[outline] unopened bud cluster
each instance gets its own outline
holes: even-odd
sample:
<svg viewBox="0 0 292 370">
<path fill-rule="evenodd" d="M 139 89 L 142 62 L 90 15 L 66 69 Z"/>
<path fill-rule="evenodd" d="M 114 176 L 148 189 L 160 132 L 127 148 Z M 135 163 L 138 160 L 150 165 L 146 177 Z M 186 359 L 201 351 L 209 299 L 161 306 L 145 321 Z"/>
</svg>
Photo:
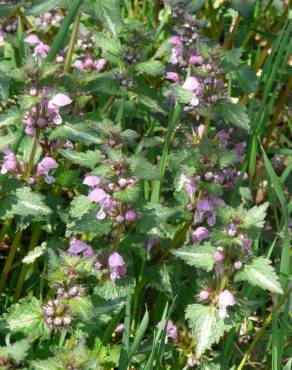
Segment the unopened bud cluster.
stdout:
<svg viewBox="0 0 292 370">
<path fill-rule="evenodd" d="M 55 299 L 53 300 L 49 300 L 43 307 L 43 311 L 45 320 L 48 325 L 52 330 L 56 331 L 62 329 L 63 327 L 67 328 L 71 325 L 72 321 L 72 317 L 67 307 L 62 302 L 60 299 Z"/>
<path fill-rule="evenodd" d="M 113 79 L 117 81 L 122 87 L 125 87 L 131 89 L 133 86 L 133 80 L 125 75 L 124 73 L 120 72 L 114 72 L 113 75 Z"/>
<path fill-rule="evenodd" d="M 59 27 L 61 23 L 64 18 L 64 14 L 63 16 L 60 6 L 56 6 L 51 12 L 46 12 L 43 14 L 35 18 L 35 22 L 38 27 L 43 31 L 47 31 L 49 27 Z"/>
</svg>

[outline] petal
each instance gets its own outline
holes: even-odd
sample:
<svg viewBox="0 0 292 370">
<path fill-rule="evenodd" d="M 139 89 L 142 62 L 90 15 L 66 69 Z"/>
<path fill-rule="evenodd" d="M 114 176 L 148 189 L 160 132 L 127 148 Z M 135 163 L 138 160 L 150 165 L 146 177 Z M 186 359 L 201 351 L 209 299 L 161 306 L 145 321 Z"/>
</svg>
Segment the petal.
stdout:
<svg viewBox="0 0 292 370">
<path fill-rule="evenodd" d="M 120 266 L 124 266 L 124 260 L 122 256 L 118 253 L 117 252 L 113 252 L 110 256 L 108 260 L 108 262 L 109 266 L 114 267 Z"/>
<path fill-rule="evenodd" d="M 97 214 L 96 217 L 98 220 L 104 220 L 106 218 L 106 214 L 103 209 L 100 209 Z"/>
<path fill-rule="evenodd" d="M 90 200 L 94 202 L 100 203 L 98 202 L 100 202 L 108 197 L 108 195 L 104 190 L 100 188 L 97 188 L 95 189 L 89 193 L 88 198 Z"/>
<path fill-rule="evenodd" d="M 95 187 L 99 185 L 100 181 L 100 177 L 96 176 L 86 176 L 83 182 L 83 184 L 84 184 L 91 187 Z"/>
<path fill-rule="evenodd" d="M 66 95 L 61 93 L 60 93 L 56 95 L 50 100 L 50 103 L 56 106 L 61 107 L 68 105 L 73 101 Z"/>
<path fill-rule="evenodd" d="M 182 86 L 183 88 L 187 90 L 192 91 L 196 90 L 200 85 L 198 80 L 194 76 L 190 76 L 192 77 L 187 78 Z"/>
<path fill-rule="evenodd" d="M 34 45 L 39 44 L 41 42 L 38 36 L 33 34 L 31 34 L 27 36 L 24 40 L 26 43 Z"/>
</svg>

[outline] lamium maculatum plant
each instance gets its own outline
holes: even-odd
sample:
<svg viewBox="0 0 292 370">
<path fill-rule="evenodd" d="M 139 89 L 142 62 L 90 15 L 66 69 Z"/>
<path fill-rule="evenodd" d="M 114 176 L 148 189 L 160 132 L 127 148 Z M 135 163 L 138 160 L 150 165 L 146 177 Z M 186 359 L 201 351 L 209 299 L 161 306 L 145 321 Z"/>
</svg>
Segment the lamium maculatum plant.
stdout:
<svg viewBox="0 0 292 370">
<path fill-rule="evenodd" d="M 289 78 L 292 24 L 286 2 L 196 1 L 65 0 L 57 1 L 30 0 L 26 1 L 0 1 L 0 246 L 1 250 L 0 297 L 1 306 L 0 333 L 0 369 L 88 369 L 207 369 L 220 370 L 249 368 L 288 369 L 291 364 L 285 336 L 289 329 L 289 213 L 292 208 L 288 199 L 291 167 L 286 156 L 291 154 L 289 135 L 289 106 L 286 102 L 292 82 Z"/>
</svg>

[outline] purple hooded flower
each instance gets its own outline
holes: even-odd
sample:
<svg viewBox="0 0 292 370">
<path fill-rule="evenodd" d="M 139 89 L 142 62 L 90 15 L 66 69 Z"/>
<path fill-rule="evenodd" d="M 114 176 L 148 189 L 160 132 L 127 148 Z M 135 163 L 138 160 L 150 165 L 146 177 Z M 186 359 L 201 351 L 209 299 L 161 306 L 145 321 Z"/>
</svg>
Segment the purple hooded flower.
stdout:
<svg viewBox="0 0 292 370">
<path fill-rule="evenodd" d="M 167 322 L 166 331 L 166 335 L 165 342 L 167 343 L 169 338 L 173 339 L 174 341 L 178 341 L 177 340 L 178 335 L 177 328 L 174 324 L 172 320 L 168 320 Z M 160 322 L 157 324 L 157 328 L 160 329 L 162 323 Z"/>
<path fill-rule="evenodd" d="M 83 182 L 83 184 L 84 184 L 93 188 L 98 187 L 98 184 L 99 186 L 101 180 L 100 177 L 96 176 L 86 176 Z"/>
<path fill-rule="evenodd" d="M 181 39 L 179 36 L 174 36 L 169 39 L 169 42 L 174 45 L 171 52 L 170 62 L 173 64 L 178 64 L 182 61 L 183 57 L 183 47 Z"/>
<path fill-rule="evenodd" d="M 200 302 L 202 302 L 208 299 L 209 299 L 210 295 L 210 293 L 206 290 L 202 290 L 202 292 L 201 290 L 197 296 L 197 300 Z"/>
<path fill-rule="evenodd" d="M 38 163 L 36 174 L 38 176 L 43 176 L 45 177 L 45 181 L 50 184 L 54 182 L 55 180 L 56 179 L 52 176 L 49 176 L 49 171 L 58 167 L 58 165 L 56 161 L 53 158 L 49 157 L 44 157 L 41 162 Z"/>
<path fill-rule="evenodd" d="M 199 102 L 198 95 L 198 91 L 200 91 L 201 86 L 197 78 L 193 76 L 191 76 L 187 78 L 182 86 L 183 88 L 192 92 L 193 93 L 192 98 L 190 104 L 192 106 L 198 106 Z"/>
<path fill-rule="evenodd" d="M 34 52 L 33 56 L 36 57 L 40 56 L 39 57 L 43 58 L 47 56 L 50 50 L 50 47 L 42 42 L 37 35 L 31 34 L 30 34 L 23 40 L 27 43 L 31 45 L 34 45 Z"/>
<path fill-rule="evenodd" d="M 116 281 L 114 280 L 120 279 L 125 275 L 127 270 L 126 271 L 125 263 L 123 258 L 119 253 L 115 252 L 114 252 L 109 256 L 108 260 L 108 264 L 110 268 L 110 276 L 111 280 Z"/>
<path fill-rule="evenodd" d="M 172 81 L 176 84 L 179 84 L 180 80 L 180 77 L 178 73 L 174 72 L 167 72 L 165 76 L 165 78 Z"/>
<path fill-rule="evenodd" d="M 124 330 L 124 325 L 125 324 L 122 323 L 118 324 L 115 330 L 115 333 L 122 333 Z"/>
<path fill-rule="evenodd" d="M 4 154 L 4 160 L 1 169 L 1 174 L 5 174 L 9 172 L 13 173 L 17 173 L 18 171 L 18 165 L 17 161 L 16 156 L 10 149 L 6 148 L 1 150 Z"/>
<path fill-rule="evenodd" d="M 191 238 L 193 244 L 200 243 L 201 241 L 210 237 L 210 232 L 204 227 L 199 227 L 192 233 Z"/>
<path fill-rule="evenodd" d="M 198 176 L 183 176 L 183 180 L 185 187 L 186 190 L 189 195 L 193 195 L 196 191 L 196 188 L 198 181 L 201 178 Z"/>
<path fill-rule="evenodd" d="M 223 251 L 217 250 L 214 254 L 214 258 L 216 262 L 220 262 L 224 261 L 225 257 L 225 255 Z"/>
<path fill-rule="evenodd" d="M 75 255 L 82 254 L 82 256 L 86 259 L 93 257 L 94 253 L 93 248 L 89 245 L 82 241 L 77 239 L 73 239 L 70 243 L 70 246 L 68 250 L 69 253 Z"/>
<path fill-rule="evenodd" d="M 219 294 L 218 304 L 219 306 L 219 314 L 222 319 L 223 319 L 226 317 L 228 317 L 227 308 L 228 306 L 232 306 L 235 305 L 236 302 L 233 295 L 232 294 L 229 290 L 225 290 Z"/>
<path fill-rule="evenodd" d="M 97 203 L 101 203 L 104 200 L 110 196 L 101 188 L 95 188 L 89 193 L 88 198 L 88 199 L 92 201 Z"/>
<path fill-rule="evenodd" d="M 145 244 L 146 251 L 149 253 L 153 247 L 159 246 L 160 244 L 160 238 L 156 236 L 152 236 L 148 238 L 147 237 Z"/>
</svg>

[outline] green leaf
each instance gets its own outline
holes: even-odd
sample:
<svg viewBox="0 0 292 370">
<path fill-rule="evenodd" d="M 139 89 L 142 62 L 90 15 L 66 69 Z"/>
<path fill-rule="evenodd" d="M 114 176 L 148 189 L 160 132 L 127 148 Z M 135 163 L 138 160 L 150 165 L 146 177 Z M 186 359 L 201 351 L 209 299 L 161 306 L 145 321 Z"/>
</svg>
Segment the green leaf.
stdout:
<svg viewBox="0 0 292 370">
<path fill-rule="evenodd" d="M 50 334 L 50 330 L 44 320 L 43 313 L 40 303 L 35 297 L 30 298 L 25 298 L 19 301 L 20 302 L 9 307 L 8 312 L 4 316 L 8 324 L 9 328 L 12 332 L 21 332 L 26 335 L 33 338 L 38 338 L 47 339 Z"/>
<path fill-rule="evenodd" d="M 95 289 L 95 293 L 101 297 L 107 300 L 112 300 L 124 297 L 126 296 L 133 290 L 134 286 L 134 281 L 132 278 L 128 277 L 127 278 L 123 278 L 115 281 L 115 282 L 111 280 L 102 281 L 97 285 Z"/>
<path fill-rule="evenodd" d="M 135 334 L 134 340 L 131 346 L 129 356 L 129 361 L 130 361 L 132 356 L 136 353 L 140 346 L 144 335 L 146 331 L 148 325 L 149 319 L 149 314 L 147 310 L 146 308 L 146 310 L 142 320 L 137 329 L 136 336 Z"/>
<path fill-rule="evenodd" d="M 136 68 L 137 72 L 141 73 L 145 73 L 145 74 L 154 76 L 161 75 L 164 73 L 165 69 L 164 65 L 159 61 L 155 60 L 149 60 L 149 61 L 136 64 Z"/>
<path fill-rule="evenodd" d="M 178 101 L 179 102 L 183 104 L 188 104 L 192 100 L 193 94 L 192 92 L 186 89 L 185 89 L 181 86 L 176 86 L 172 88 L 172 90 L 175 96 Z"/>
<path fill-rule="evenodd" d="M 84 5 L 83 10 L 92 17 L 102 22 L 105 27 L 115 35 L 118 30 L 120 26 L 120 0 L 106 0 L 108 1 L 100 0 L 88 0 Z"/>
<path fill-rule="evenodd" d="M 123 202 L 128 203 L 132 203 L 136 201 L 139 197 L 140 192 L 140 188 L 137 186 L 133 186 L 126 188 L 118 192 L 115 192 L 113 196 L 114 199 Z"/>
<path fill-rule="evenodd" d="M 246 108 L 243 105 L 239 104 L 235 104 L 227 102 L 223 102 L 225 103 L 219 103 L 214 110 L 216 114 L 223 118 L 226 122 L 234 125 L 244 129 L 248 131 L 250 130 L 250 124 L 249 126 L 250 121 L 247 112 Z"/>
<path fill-rule="evenodd" d="M 33 361 L 30 363 L 34 370 L 63 370 L 64 368 L 64 367 L 61 360 L 55 357 L 52 357 L 45 360 L 41 360 Z"/>
<path fill-rule="evenodd" d="M 12 135 L 8 135 L 0 137 L 0 150 L 4 148 L 10 147 L 16 140 L 16 136 Z"/>
<path fill-rule="evenodd" d="M 257 78 L 256 74 L 248 65 L 244 64 L 234 71 L 234 77 L 236 81 L 238 81 L 240 87 L 244 93 L 248 93 L 253 92 L 256 90 L 257 84 Z"/>
<path fill-rule="evenodd" d="M 89 211 L 92 207 L 92 203 L 88 198 L 88 197 L 84 195 L 80 195 L 72 199 L 70 206 L 69 213 L 71 217 L 76 218 L 80 218 Z"/>
<path fill-rule="evenodd" d="M 51 133 L 50 138 L 52 140 L 60 138 L 83 143 L 87 145 L 94 144 L 101 144 L 101 138 L 97 137 L 97 133 L 90 125 L 86 125 L 86 121 L 85 123 L 71 124 L 67 123 L 64 125 L 56 127 Z"/>
<path fill-rule="evenodd" d="M 59 152 L 60 154 L 72 162 L 79 165 L 93 169 L 98 162 L 100 162 L 102 156 L 101 155 L 100 151 L 96 150 L 89 150 L 85 152 L 80 152 L 73 150 L 67 151 L 69 150 L 61 149 Z"/>
<path fill-rule="evenodd" d="M 9 360 L 16 364 L 18 364 L 25 358 L 30 347 L 30 339 L 25 339 L 21 340 L 12 344 L 8 345 L 4 347 L 0 347 L 0 358 L 4 358 Z"/>
<path fill-rule="evenodd" d="M 184 260 L 188 265 L 197 267 L 205 269 L 207 271 L 211 271 L 213 267 L 215 262 L 214 257 L 214 253 L 216 252 L 216 248 L 209 243 L 205 243 L 201 245 L 186 246 L 172 252 L 176 256 Z"/>
<path fill-rule="evenodd" d="M 91 319 L 93 312 L 93 306 L 91 300 L 87 297 L 77 297 L 79 296 L 71 298 L 67 301 L 69 306 L 72 311 L 73 315 L 76 315 L 82 319 L 82 320 L 87 321 Z"/>
<path fill-rule="evenodd" d="M 196 342 L 196 356 L 200 357 L 206 350 L 211 348 L 212 344 L 217 343 L 223 335 L 225 331 L 229 330 L 231 327 L 231 325 L 226 325 L 219 315 L 219 310 L 215 307 L 210 306 L 206 306 L 199 304 L 193 304 L 187 306 L 186 313 L 186 317 L 189 321 L 189 324 L 192 329 L 193 334 Z"/>
<path fill-rule="evenodd" d="M 61 6 L 68 5 L 70 0 L 35 0 L 37 1 L 33 1 L 33 3 L 30 9 L 26 10 L 24 14 L 27 15 L 34 15 L 36 16 L 44 13 L 53 9 L 56 5 Z"/>
<path fill-rule="evenodd" d="M 224 52 L 221 56 L 221 66 L 229 70 L 233 70 L 238 67 L 241 62 L 242 49 L 240 48 L 232 48 L 231 50 Z"/>
<path fill-rule="evenodd" d="M 246 264 L 243 270 L 236 274 L 236 281 L 240 281 L 244 280 L 255 286 L 274 292 L 281 294 L 284 294 L 280 284 L 276 273 L 274 269 L 271 265 L 271 261 L 264 257 L 255 257 L 250 264 Z"/>
<path fill-rule="evenodd" d="M 104 51 L 108 52 L 113 55 L 116 56 L 120 56 L 122 52 L 122 47 L 119 41 L 120 40 L 115 40 L 111 38 L 103 33 L 99 32 L 95 33 L 94 34 L 96 41 L 96 45 L 102 49 Z"/>
<path fill-rule="evenodd" d="M 264 222 L 266 215 L 267 208 L 269 207 L 269 203 L 267 202 L 259 206 L 255 206 L 252 208 L 248 210 L 244 217 L 244 221 L 241 227 L 246 229 L 255 227 L 260 229 L 264 227 Z"/>
<path fill-rule="evenodd" d="M 35 192 L 32 192 L 30 188 L 25 187 L 16 190 L 16 191 L 13 195 L 15 202 L 9 212 L 11 215 L 28 216 L 43 216 L 48 215 L 52 213 L 51 209 L 43 201 L 44 197 L 40 194 Z"/>
<path fill-rule="evenodd" d="M 126 313 L 124 323 L 124 328 L 121 346 L 121 349 L 119 361 L 119 366 L 118 370 L 126 370 L 128 369 L 129 361 L 129 355 L 130 347 L 129 343 L 130 335 L 131 315 L 131 296 L 132 295 L 128 294 L 126 306 Z"/>
<path fill-rule="evenodd" d="M 30 264 L 34 262 L 37 258 L 43 255 L 46 249 L 46 242 L 44 242 L 39 246 L 38 246 L 31 251 L 22 259 L 22 263 L 26 264 Z"/>
<path fill-rule="evenodd" d="M 9 98 L 10 84 L 10 79 L 4 74 L 0 76 L 0 100 L 7 100 Z"/>
</svg>

